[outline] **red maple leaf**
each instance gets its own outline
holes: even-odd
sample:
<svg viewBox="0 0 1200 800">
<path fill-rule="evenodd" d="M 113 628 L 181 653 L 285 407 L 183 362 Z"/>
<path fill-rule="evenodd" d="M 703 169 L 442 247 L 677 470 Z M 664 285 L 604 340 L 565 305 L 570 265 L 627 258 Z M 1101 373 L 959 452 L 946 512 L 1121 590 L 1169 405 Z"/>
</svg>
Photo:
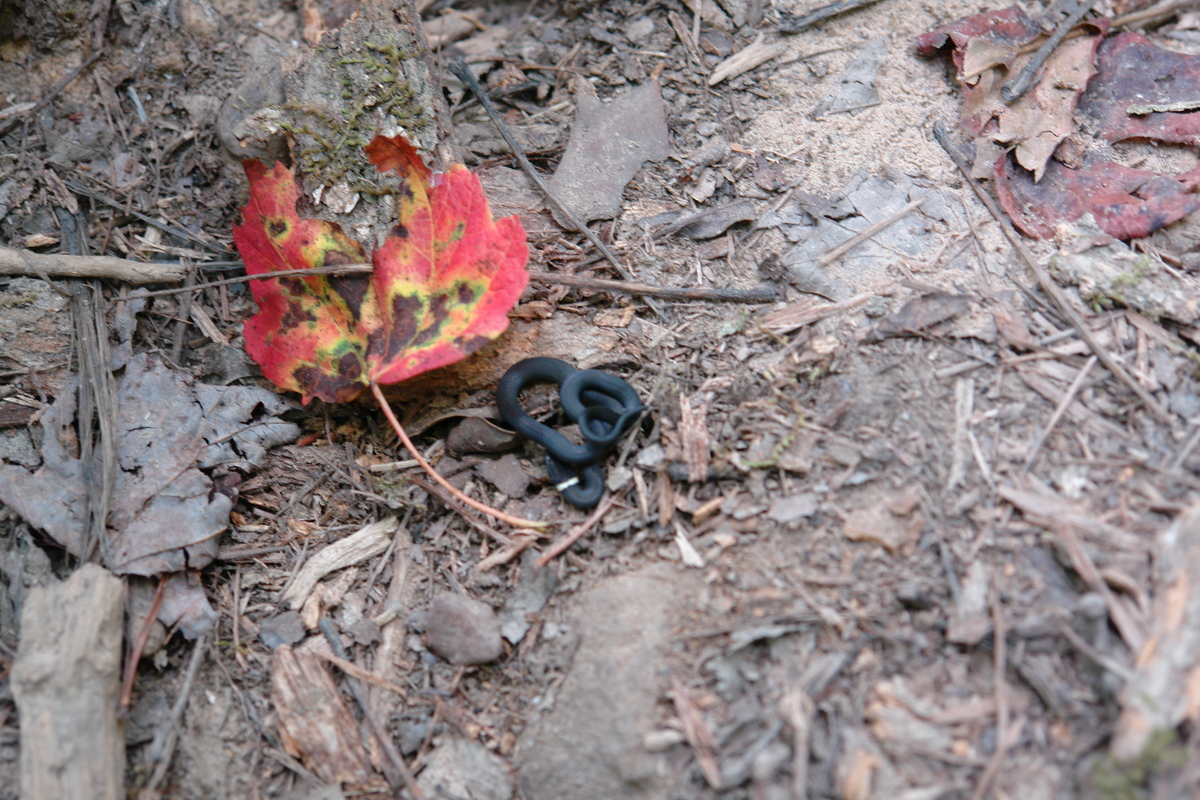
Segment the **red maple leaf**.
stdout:
<svg viewBox="0 0 1200 800">
<path fill-rule="evenodd" d="M 499 336 L 508 326 L 507 314 L 526 286 L 528 249 L 524 230 L 516 216 L 493 221 L 479 178 L 458 163 L 434 177 L 412 145 L 400 137 L 376 137 L 365 150 L 380 173 L 395 169 L 400 178 L 397 222 L 371 259 L 371 275 L 315 275 L 251 281 L 251 289 L 260 311 L 245 323 L 246 350 L 278 386 L 301 393 L 306 404 L 315 396 L 329 402 L 347 402 L 374 384 L 389 384 L 458 361 Z M 296 206 L 300 193 L 290 170 L 278 163 L 270 170 L 257 160 L 243 164 L 250 183 L 250 199 L 243 211 L 243 223 L 234 227 L 234 240 L 250 274 L 364 263 L 364 249 L 333 223 L 299 216 Z"/>
</svg>

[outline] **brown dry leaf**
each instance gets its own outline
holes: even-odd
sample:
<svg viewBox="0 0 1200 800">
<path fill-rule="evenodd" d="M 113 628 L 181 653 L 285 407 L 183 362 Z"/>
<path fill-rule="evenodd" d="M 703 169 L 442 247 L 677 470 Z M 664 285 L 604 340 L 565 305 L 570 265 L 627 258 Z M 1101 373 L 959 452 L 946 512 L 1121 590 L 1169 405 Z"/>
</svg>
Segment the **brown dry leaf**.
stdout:
<svg viewBox="0 0 1200 800">
<path fill-rule="evenodd" d="M 1041 179 L 1047 163 L 1060 142 L 1074 131 L 1074 109 L 1079 97 L 1096 71 L 1093 65 L 1094 52 L 1101 36 L 1082 36 L 1062 43 L 1045 62 L 1041 78 L 1018 100 L 1007 107 L 1007 111 L 997 110 L 999 129 L 993 139 L 1000 143 L 1017 144 L 1016 157 L 1021 166 L 1033 172 L 1035 182 Z M 1018 69 L 1024 64 L 1017 62 L 1013 67 Z"/>
<path fill-rule="evenodd" d="M 273 417 L 261 419 L 259 426 L 243 430 L 260 404 L 273 413 L 288 403 L 270 392 L 252 387 L 198 387 L 180 374 L 143 354 L 131 358 L 118 388 L 117 461 L 113 499 L 104 551 L 105 565 L 117 574 L 151 575 L 205 567 L 216 555 L 218 538 L 228 525 L 231 498 L 214 490 L 212 480 L 197 468 L 230 461 L 249 461 L 251 450 L 264 456 L 268 446 L 295 439 L 300 429 Z M 86 466 L 62 445 L 63 431 L 71 429 L 75 417 L 74 394 L 68 391 L 43 413 L 43 466 L 36 474 L 16 465 L 0 465 L 0 499 L 74 555 L 82 553 L 87 489 Z"/>
<path fill-rule="evenodd" d="M 880 341 L 890 337 L 911 335 L 921 332 L 925 332 L 937 325 L 966 312 L 971 307 L 971 299 L 965 295 L 954 295 L 947 293 L 931 293 L 906 303 L 901 309 L 880 321 L 868 337 L 868 341 Z"/>
<path fill-rule="evenodd" d="M 722 786 L 721 774 L 716 759 L 718 748 L 714 738 L 698 708 L 678 678 L 673 678 L 671 695 L 686 738 L 694 753 L 701 771 L 710 787 L 719 790 Z"/>
<path fill-rule="evenodd" d="M 661 161 L 671 153 L 664 106 L 658 82 L 652 80 L 625 93 L 606 104 L 599 100 L 590 84 L 584 81 L 577 83 L 576 98 L 578 109 L 564 156 L 549 184 L 553 193 L 585 223 L 598 219 L 609 219 L 620 213 L 624 188 L 646 161 Z M 554 216 L 561 226 L 574 230 L 574 225 L 555 210 Z"/>
<path fill-rule="evenodd" d="M 986 136 L 999 143 L 1016 144 L 1016 160 L 1039 180 L 1058 144 L 1074 131 L 1073 113 L 1080 96 L 1096 71 L 1094 64 L 1096 50 L 1108 25 L 1107 19 L 1085 22 L 1081 28 L 1094 31 L 1096 35 L 1078 36 L 1061 43 L 1046 60 L 1035 83 L 1018 99 L 1008 104 L 1001 95 L 1001 89 L 1029 63 L 1034 53 L 1020 53 L 1021 49 L 1043 35 L 1037 23 L 1014 7 L 967 17 L 916 38 L 919 53 L 933 55 L 951 39 L 955 47 L 953 55 L 964 94 L 961 116 L 962 126 L 975 137 Z"/>
<path fill-rule="evenodd" d="M 1027 351 L 1035 349 L 1036 342 L 1022 318 L 1005 305 L 997 305 L 992 311 L 993 318 L 1000 335 L 1009 346 L 1018 351 Z"/>
<path fill-rule="evenodd" d="M 922 514 L 916 513 L 907 521 L 897 517 L 881 506 L 873 506 L 868 508 L 854 510 L 847 514 L 843 524 L 843 534 L 852 541 L 869 542 L 883 546 L 891 553 L 895 553 L 904 547 L 916 541 L 917 536 L 924 521 Z"/>
</svg>

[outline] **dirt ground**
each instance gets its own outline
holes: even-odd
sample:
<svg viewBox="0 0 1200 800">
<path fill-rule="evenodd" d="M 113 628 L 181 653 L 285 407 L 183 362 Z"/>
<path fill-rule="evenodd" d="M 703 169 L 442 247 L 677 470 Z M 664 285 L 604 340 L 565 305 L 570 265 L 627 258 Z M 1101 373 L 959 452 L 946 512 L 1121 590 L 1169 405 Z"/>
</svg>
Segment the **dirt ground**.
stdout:
<svg viewBox="0 0 1200 800">
<path fill-rule="evenodd" d="M 234 502 L 214 563 L 191 577 L 213 610 L 208 622 L 151 637 L 125 718 L 128 794 L 151 798 L 326 798 L 397 795 L 342 669 L 319 660 L 346 709 L 362 768 L 335 774 L 288 728 L 318 714 L 280 688 L 286 655 L 329 651 L 317 622 L 328 619 L 368 683 L 368 704 L 429 798 L 840 798 L 860 800 L 1200 797 L 1194 629 L 1200 524 L 1188 514 L 1199 479 L 1196 320 L 1062 285 L 1093 335 L 1162 413 L 1102 365 L 1045 292 L 930 130 L 940 120 L 965 153 L 970 142 L 957 123 L 962 96 L 949 59 L 918 56 L 915 36 L 993 5 L 975 1 L 884 0 L 795 34 L 780 29 L 812 5 L 791 0 L 658 1 L 423 4 L 436 64 L 466 54 L 539 169 L 550 175 L 563 158 L 585 81 L 603 102 L 658 81 L 670 155 L 645 164 L 623 189 L 616 215 L 592 226 L 640 282 L 669 287 L 778 288 L 774 304 L 660 299 L 533 281 L 515 310 L 511 331 L 467 361 L 390 392 L 419 448 L 471 496 L 552 522 L 549 538 L 587 522 L 580 541 L 541 569 L 534 562 L 548 547 L 449 508 L 412 467 L 373 402 L 272 409 L 298 428 L 255 463 L 207 470 Z M 90 253 L 190 265 L 195 283 L 241 274 L 230 232 L 247 197 L 245 174 L 220 137 L 221 116 L 247 79 L 298 52 L 315 7 L 334 25 L 355 3 L 279 3 L 272 0 L 50 1 L 5 6 L 0 56 L 0 235 L 6 245 L 53 253 L 82 237 Z M 494 382 L 509 364 L 537 354 L 616 372 L 636 387 L 650 412 L 607 463 L 608 493 L 597 519 L 564 503 L 550 484 L 539 447 L 523 442 L 502 455 L 465 452 L 450 443 L 460 425 L 491 416 Z M 1 457 L 31 471 L 43 462 L 39 409 L 74 390 L 70 305 L 40 278 L 0 276 L 0 394 L 5 410 Z M 127 319 L 110 306 L 111 342 L 207 385 L 269 385 L 243 352 L 242 324 L 256 309 L 243 283 L 154 298 Z M 617 278 L 582 236 L 562 229 L 528 185 L 481 107 L 451 79 L 445 89 L 456 156 L 482 174 L 497 214 L 520 213 L 530 234 L 530 269 Z M 31 586 L 70 572 L 77 562 L 13 510 L 0 509 L 0 800 L 16 796 L 20 723 L 7 677 L 19 647 L 21 605 Z M 1200 224 L 1190 216 L 1135 245 L 1181 297 L 1195 296 L 1190 267 Z M 386 544 L 289 601 L 287 593 L 317 553 L 369 524 L 394 518 Z M 1192 147 L 1107 145 L 1123 163 L 1183 173 L 1200 163 Z M 709 86 L 714 67 L 759 38 L 781 47 L 765 64 Z M 1146 32 L 1177 52 L 1200 53 L 1197 21 L 1184 14 Z M 503 634 L 502 654 L 476 666 L 451 665 L 445 655 L 489 647 L 473 618 Z M 156 579 L 131 577 L 130 632 L 140 629 Z M 691 238 L 676 218 L 730 205 L 737 213 Z M 1024 239 L 1040 267 L 1071 245 Z M 875 221 L 884 228 L 843 255 L 827 253 Z M 482 602 L 451 613 L 433 601 L 446 595 Z M 132 290 L 110 282 L 107 303 Z M 635 117 L 629 136 L 652 136 Z"/>
</svg>

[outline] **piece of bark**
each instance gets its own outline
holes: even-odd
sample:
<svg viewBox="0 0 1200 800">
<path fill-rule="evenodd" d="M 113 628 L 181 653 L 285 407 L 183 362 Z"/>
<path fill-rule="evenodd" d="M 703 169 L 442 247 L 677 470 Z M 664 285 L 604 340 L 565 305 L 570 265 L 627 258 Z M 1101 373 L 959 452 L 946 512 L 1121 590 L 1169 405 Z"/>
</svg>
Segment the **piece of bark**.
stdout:
<svg viewBox="0 0 1200 800">
<path fill-rule="evenodd" d="M 66 581 L 32 589 L 22 610 L 20 644 L 12 672 L 12 689 L 20 717 L 20 797 L 44 800 L 90 797 L 96 800 L 118 800 L 124 797 L 125 740 L 117 719 L 123 631 L 124 587 L 121 581 L 99 566 L 86 563 Z"/>
<path fill-rule="evenodd" d="M 347 234 L 373 249 L 395 223 L 395 196 L 400 190 L 396 175 L 381 176 L 362 150 L 378 134 L 389 136 L 402 134 L 422 151 L 432 166 L 451 159 L 443 146 L 448 135 L 447 117 L 436 77 L 429 64 L 429 48 L 413 0 L 362 0 L 353 16 L 339 28 L 323 31 L 318 47 L 310 47 L 282 66 L 282 102 L 276 102 L 278 87 L 259 93 L 244 85 L 237 95 L 260 99 L 261 108 L 239 108 L 232 145 L 244 153 L 257 153 L 285 130 L 289 136 L 297 179 L 307 204 L 306 215 L 338 223 Z M 269 68 L 263 69 L 263 83 L 280 80 Z"/>
<path fill-rule="evenodd" d="M 372 768 L 369 755 L 360 735 L 358 723 L 340 693 L 327 667 L 313 654 L 296 652 L 288 645 L 281 645 L 273 655 L 271 700 L 276 712 L 280 736 L 288 753 L 301 759 L 323 782 L 343 784 L 360 791 L 382 791 L 387 785 Z"/>
<path fill-rule="evenodd" d="M 1174 731 L 1185 721 L 1193 726 L 1200 713 L 1200 505 L 1194 507 L 1159 535 L 1156 555 L 1155 598 L 1148 636 L 1137 657 L 1135 677 L 1127 684 L 1120 700 L 1122 708 L 1110 746 L 1111 754 L 1120 761 L 1128 761 L 1140 755 L 1156 731 Z"/>
<path fill-rule="evenodd" d="M 685 394 L 680 393 L 680 419 L 679 426 L 685 460 L 688 467 L 688 480 L 693 483 L 705 480 L 709 468 L 711 441 L 708 433 L 706 420 L 707 404 L 698 398 L 694 405 Z"/>
</svg>

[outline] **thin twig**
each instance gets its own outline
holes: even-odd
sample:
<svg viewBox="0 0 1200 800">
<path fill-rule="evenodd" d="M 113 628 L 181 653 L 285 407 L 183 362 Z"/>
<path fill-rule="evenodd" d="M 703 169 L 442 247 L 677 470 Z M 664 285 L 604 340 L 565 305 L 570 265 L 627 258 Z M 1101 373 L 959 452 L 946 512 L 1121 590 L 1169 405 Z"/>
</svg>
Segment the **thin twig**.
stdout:
<svg viewBox="0 0 1200 800">
<path fill-rule="evenodd" d="M 1009 699 L 1006 679 L 1007 651 L 1006 634 L 994 569 L 989 586 L 989 591 L 993 620 L 994 641 L 993 654 L 994 689 L 996 716 L 996 730 L 995 749 L 976 786 L 971 800 L 980 800 L 988 794 L 990 788 L 1004 761 L 1009 745 Z"/>
<path fill-rule="evenodd" d="M 1062 21 L 1054 33 L 1042 44 L 1034 55 L 1017 76 L 1003 86 L 1000 91 L 1001 96 L 1006 103 L 1013 103 L 1023 95 L 1031 86 L 1035 75 L 1052 53 L 1063 41 L 1069 32 L 1077 26 L 1091 9 L 1096 0 L 1077 0 L 1077 7 L 1071 15 Z"/>
<path fill-rule="evenodd" d="M 553 543 L 548 550 L 539 557 L 536 563 L 538 567 L 543 567 L 560 554 L 568 549 L 586 533 L 616 502 L 617 495 L 611 493 L 585 521 L 576 526 L 569 533 Z"/>
<path fill-rule="evenodd" d="M 1129 649 L 1135 653 L 1140 653 L 1148 635 L 1142 621 L 1134 617 L 1129 608 L 1121 604 L 1099 572 L 1094 562 L 1088 553 L 1071 522 L 1064 522 L 1056 526 L 1057 532 L 1075 571 L 1088 587 L 1104 599 L 1110 619 Z"/>
<path fill-rule="evenodd" d="M 179 288 L 135 293 L 123 299 L 129 300 L 172 295 L 258 280 L 267 280 L 288 277 L 332 275 L 370 274 L 373 270 L 372 264 L 348 264 L 300 269 L 275 271 L 261 274 L 241 276 Z"/>
<path fill-rule="evenodd" d="M 340 656 L 314 649 L 313 654 L 342 670 L 346 675 L 390 691 L 402 697 L 407 697 L 408 693 L 404 688 L 375 674 Z"/>
<path fill-rule="evenodd" d="M 30 118 L 47 105 L 71 83 L 75 80 L 104 54 L 104 50 L 97 50 L 73 71 L 62 79 L 38 102 L 20 115 L 15 117 L 0 127 L 0 137 L 5 136 L 25 119 Z"/>
<path fill-rule="evenodd" d="M 168 718 L 156 734 L 147 751 L 148 760 L 157 764 L 145 790 L 148 796 L 152 796 L 165 778 L 178 737 L 179 724 L 207 648 L 208 630 L 197 636 L 178 696 Z"/>
<path fill-rule="evenodd" d="M 133 683 L 136 675 L 137 667 L 145 647 L 153 623 L 156 619 L 161 606 L 167 575 L 163 574 L 159 578 L 158 585 L 151 606 L 131 647 L 125 665 L 125 672 L 122 684 L 119 704 L 121 709 L 128 709 L 131 701 Z"/>
<path fill-rule="evenodd" d="M 406 483 L 423 490 L 442 501 L 445 505 L 458 514 L 469 524 L 492 539 L 504 548 L 511 545 L 514 539 L 501 533 L 483 520 L 472 513 L 471 509 L 460 502 L 439 484 L 426 481 L 416 475 L 406 476 Z"/>
<path fill-rule="evenodd" d="M 818 258 L 818 262 L 823 266 L 828 266 L 855 247 L 874 236 L 906 216 L 926 201 L 927 197 L 922 197 L 910 202 L 893 214 L 886 218 L 873 223 L 850 239 Z"/>
<path fill-rule="evenodd" d="M 178 237 L 187 239 L 221 255 L 227 255 L 229 251 L 224 247 L 210 243 L 191 231 L 164 223 L 130 208 L 124 203 L 76 182 L 64 179 L 63 183 L 72 190 L 85 195 L 96 201 L 118 209 L 123 213 L 128 214 L 149 225 L 156 227 L 165 232 Z"/>
<path fill-rule="evenodd" d="M 1165 0 L 1154 6 L 1114 18 L 1108 30 L 1112 31 L 1154 21 L 1172 16 L 1181 10 L 1195 5 L 1196 0 Z M 1035 41 L 1021 47 L 1007 57 L 1011 59 L 1037 51 L 1041 45 L 1039 41 Z M 962 74 L 962 81 L 972 81 L 997 64 L 993 62 L 984 65 L 975 70 Z M 1085 34 L 1082 29 L 1076 28 L 1065 35 L 1064 40 L 1073 39 Z"/>
<path fill-rule="evenodd" d="M 785 19 L 778 28 L 779 33 L 789 34 L 802 32 L 813 25 L 826 19 L 873 4 L 879 0 L 839 0 L 838 2 L 830 3 L 796 19 Z"/>
<path fill-rule="evenodd" d="M 803 800 L 807 799 L 808 770 L 812 721 L 814 713 L 814 704 L 803 687 L 797 684 L 786 692 L 780 702 L 780 707 L 785 718 L 792 728 L 793 732 L 791 797 L 795 800 Z"/>
<path fill-rule="evenodd" d="M 414 445 L 395 415 L 377 383 L 371 382 L 371 390 L 385 416 L 405 447 L 426 473 L 456 499 L 474 509 L 515 527 L 540 529 L 548 526 L 547 522 L 530 520 L 514 516 L 472 498 L 455 487 L 434 469 Z"/>
<path fill-rule="evenodd" d="M 53 276 L 79 278 L 105 278 L 136 284 L 177 282 L 183 278 L 188 268 L 182 264 L 147 263 L 107 256 L 74 255 L 65 253 L 42 254 L 31 251 L 0 247 L 0 274 L 19 275 L 34 277 Z"/>
<path fill-rule="evenodd" d="M 1104 669 L 1116 676 L 1126 683 L 1133 681 L 1136 677 L 1135 671 L 1100 651 L 1084 639 L 1064 621 L 1057 626 L 1058 632 L 1074 647 L 1082 654 Z"/>
<path fill-rule="evenodd" d="M 1098 359 L 1093 355 L 1088 360 L 1071 383 L 1062 399 L 1058 404 L 1051 418 L 1044 427 L 1031 447 L 1024 464 L 1023 471 L 1028 471 L 1047 437 L 1062 417 L 1080 389 L 1090 370 Z"/>
<path fill-rule="evenodd" d="M 663 287 L 637 282 L 619 281 L 545 272 L 530 272 L 530 279 L 544 283 L 629 294 L 650 296 L 671 300 L 689 300 L 742 303 L 770 303 L 779 299 L 780 291 L 776 286 L 762 286 L 750 289 L 716 289 Z"/>
<path fill-rule="evenodd" d="M 1159 421 L 1171 426 L 1175 418 L 1143 387 L 1133 378 L 1097 340 L 1083 318 L 1025 246 L 1009 220 L 999 208 L 995 202 L 971 176 L 969 168 L 953 146 L 943 124 L 939 121 L 933 124 L 933 134 L 963 175 L 965 180 L 992 215 L 1020 258 L 1033 273 L 1038 283 L 1100 361 L 1112 374 L 1128 386 Z"/>
</svg>

